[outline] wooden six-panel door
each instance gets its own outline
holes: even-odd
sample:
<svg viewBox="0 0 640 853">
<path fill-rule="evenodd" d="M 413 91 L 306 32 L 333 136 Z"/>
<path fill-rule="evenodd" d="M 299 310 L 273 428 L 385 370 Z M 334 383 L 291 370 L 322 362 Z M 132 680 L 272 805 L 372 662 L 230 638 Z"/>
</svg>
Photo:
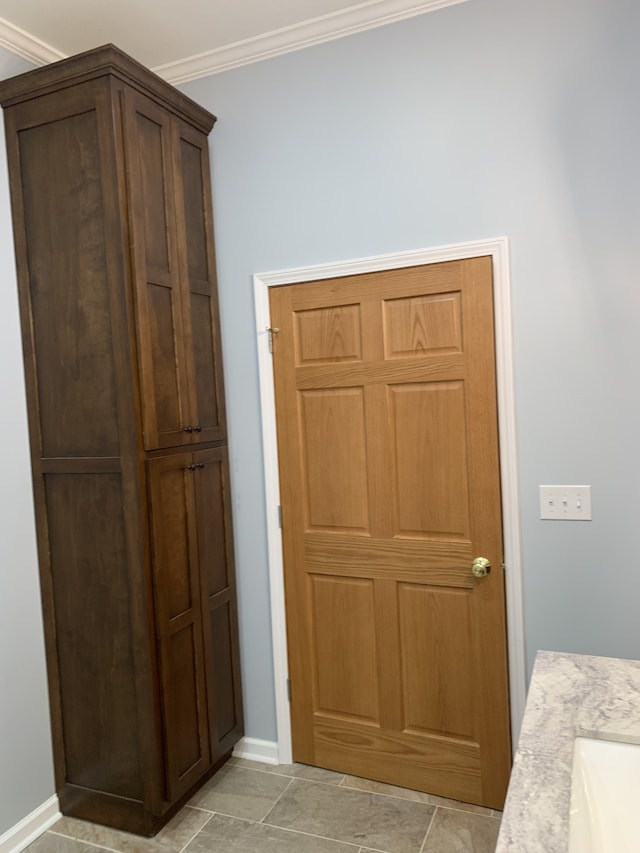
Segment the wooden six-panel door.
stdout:
<svg viewBox="0 0 640 853">
<path fill-rule="evenodd" d="M 274 288 L 271 292 L 271 321 L 275 328 L 274 364 L 278 434 L 294 760 L 496 808 L 503 806 L 510 766 L 505 613 L 494 354 L 491 258 L 481 258 Z M 472 575 L 472 561 L 480 555 L 490 560 L 491 572 L 481 580 Z"/>
</svg>

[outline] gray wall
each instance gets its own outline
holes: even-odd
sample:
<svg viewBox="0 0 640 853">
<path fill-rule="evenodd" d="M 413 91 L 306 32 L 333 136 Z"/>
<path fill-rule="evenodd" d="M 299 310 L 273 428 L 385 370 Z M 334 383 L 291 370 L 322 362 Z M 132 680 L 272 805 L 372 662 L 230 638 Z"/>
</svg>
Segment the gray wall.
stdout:
<svg viewBox="0 0 640 853">
<path fill-rule="evenodd" d="M 0 116 L 0 365 L 0 399 L 2 403 L 2 479 L 0 483 L 0 652 L 0 836 L 54 794 L 52 758 L 32 500 L 27 424 L 6 162 L 4 128 Z M 29 69 L 29 64 L 0 48 L 0 80 Z"/>
<path fill-rule="evenodd" d="M 638 167 L 640 53 L 636 49 L 640 12 L 636 0 L 473 0 L 428 15 L 187 84 L 183 89 L 220 116 L 213 137 L 214 192 L 231 445 L 248 735 L 269 740 L 275 738 L 260 427 L 251 273 L 504 235 L 511 238 L 518 432 L 528 658 L 544 648 L 640 658 L 640 572 L 635 564 L 636 518 L 640 509 L 640 464 L 636 447 L 640 426 L 640 295 L 635 271 L 640 268 L 640 171 Z M 4 474 L 0 495 L 0 834 L 53 793 L 17 310 L 4 155 L 0 150 L 0 276 Z M 594 522 L 561 524 L 537 520 L 538 483 L 592 483 Z M 0 50 L 0 77 L 18 73 L 22 64 Z"/>
<path fill-rule="evenodd" d="M 529 663 L 539 648 L 640 658 L 640 577 L 635 550 L 640 500 L 640 287 L 640 169 L 638 165 L 640 56 L 637 46 L 640 11 L 637 0 L 474 0 L 417 18 L 190 83 L 182 88 L 220 117 L 212 138 L 217 245 L 230 426 L 248 735 L 275 739 L 258 388 L 251 273 L 505 235 L 511 239 L 513 313 L 527 652 Z M 538 483 L 592 484 L 594 522 L 541 522 L 538 518 Z"/>
</svg>

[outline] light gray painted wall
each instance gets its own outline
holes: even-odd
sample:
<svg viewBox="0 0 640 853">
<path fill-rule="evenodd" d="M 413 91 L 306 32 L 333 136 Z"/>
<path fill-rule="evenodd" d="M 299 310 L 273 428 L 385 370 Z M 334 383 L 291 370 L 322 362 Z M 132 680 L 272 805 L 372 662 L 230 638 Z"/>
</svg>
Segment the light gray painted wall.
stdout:
<svg viewBox="0 0 640 853">
<path fill-rule="evenodd" d="M 185 90 L 220 116 L 213 137 L 214 190 L 231 446 L 248 735 L 272 741 L 275 735 L 256 354 L 251 273 L 504 235 L 511 237 L 517 406 L 528 655 L 545 648 L 640 658 L 637 606 L 640 590 L 635 550 L 640 494 L 638 366 L 640 362 L 640 295 L 635 271 L 640 268 L 640 171 L 637 165 L 639 56 L 635 43 L 640 17 L 635 0 L 472 0 L 459 6 L 189 84 Z M 0 276 L 4 474 L 0 497 L 0 834 L 53 794 L 53 784 L 28 461 L 26 424 L 4 149 L 0 153 Z M 556 524 L 537 520 L 537 484 L 587 481 L 593 485 L 593 523 Z M 0 49 L 0 78 L 19 72 L 25 65 Z"/>
<path fill-rule="evenodd" d="M 0 399 L 2 403 L 2 480 L 0 484 L 0 664 L 0 836 L 55 793 L 53 774 L 44 651 L 31 485 L 27 423 L 6 161 L 4 127 L 0 118 L 0 361 Z M 0 80 L 30 69 L 29 64 L 0 48 Z"/>
<path fill-rule="evenodd" d="M 505 235 L 511 239 L 517 418 L 522 519 L 527 655 L 530 663 L 538 648 L 640 658 L 640 572 L 635 551 L 640 510 L 640 286 L 640 170 L 638 166 L 640 54 L 637 49 L 640 9 L 636 0 L 474 0 L 427 15 L 187 84 L 185 91 L 220 116 L 212 140 L 217 243 L 230 431 L 248 735 L 275 739 L 257 366 L 251 275 L 258 272 Z M 537 487 L 541 483 L 592 484 L 594 522 L 555 523 L 539 521 Z"/>
</svg>

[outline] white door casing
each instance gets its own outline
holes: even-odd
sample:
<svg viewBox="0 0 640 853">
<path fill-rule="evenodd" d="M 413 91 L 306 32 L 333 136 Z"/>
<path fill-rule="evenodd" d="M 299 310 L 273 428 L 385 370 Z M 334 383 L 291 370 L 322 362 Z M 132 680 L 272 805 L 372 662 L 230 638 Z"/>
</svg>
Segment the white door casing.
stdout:
<svg viewBox="0 0 640 853">
<path fill-rule="evenodd" d="M 493 269 L 495 336 L 504 550 L 505 556 L 507 627 L 512 737 L 514 748 L 517 742 L 526 698 L 524 628 L 522 591 L 522 576 L 517 458 L 508 237 L 503 237 L 421 250 L 383 255 L 321 265 L 258 273 L 253 276 L 254 288 L 262 426 L 268 554 L 277 728 L 277 754 L 279 763 L 287 764 L 292 762 L 291 735 L 287 681 L 288 673 L 282 545 L 279 521 L 279 483 L 274 382 L 269 340 L 270 319 L 269 294 L 270 287 L 482 256 L 491 256 Z"/>
</svg>

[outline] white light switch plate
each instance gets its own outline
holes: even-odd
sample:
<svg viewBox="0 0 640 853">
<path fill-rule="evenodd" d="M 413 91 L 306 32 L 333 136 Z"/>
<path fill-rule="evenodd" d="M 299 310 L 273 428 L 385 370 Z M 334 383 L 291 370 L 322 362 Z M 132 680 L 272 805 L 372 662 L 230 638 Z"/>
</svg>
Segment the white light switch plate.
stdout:
<svg viewBox="0 0 640 853">
<path fill-rule="evenodd" d="M 587 485 L 540 485 L 539 489 L 540 499 L 540 518 L 555 520 L 577 520 L 588 521 L 592 520 L 591 509 L 591 487 Z"/>
</svg>

